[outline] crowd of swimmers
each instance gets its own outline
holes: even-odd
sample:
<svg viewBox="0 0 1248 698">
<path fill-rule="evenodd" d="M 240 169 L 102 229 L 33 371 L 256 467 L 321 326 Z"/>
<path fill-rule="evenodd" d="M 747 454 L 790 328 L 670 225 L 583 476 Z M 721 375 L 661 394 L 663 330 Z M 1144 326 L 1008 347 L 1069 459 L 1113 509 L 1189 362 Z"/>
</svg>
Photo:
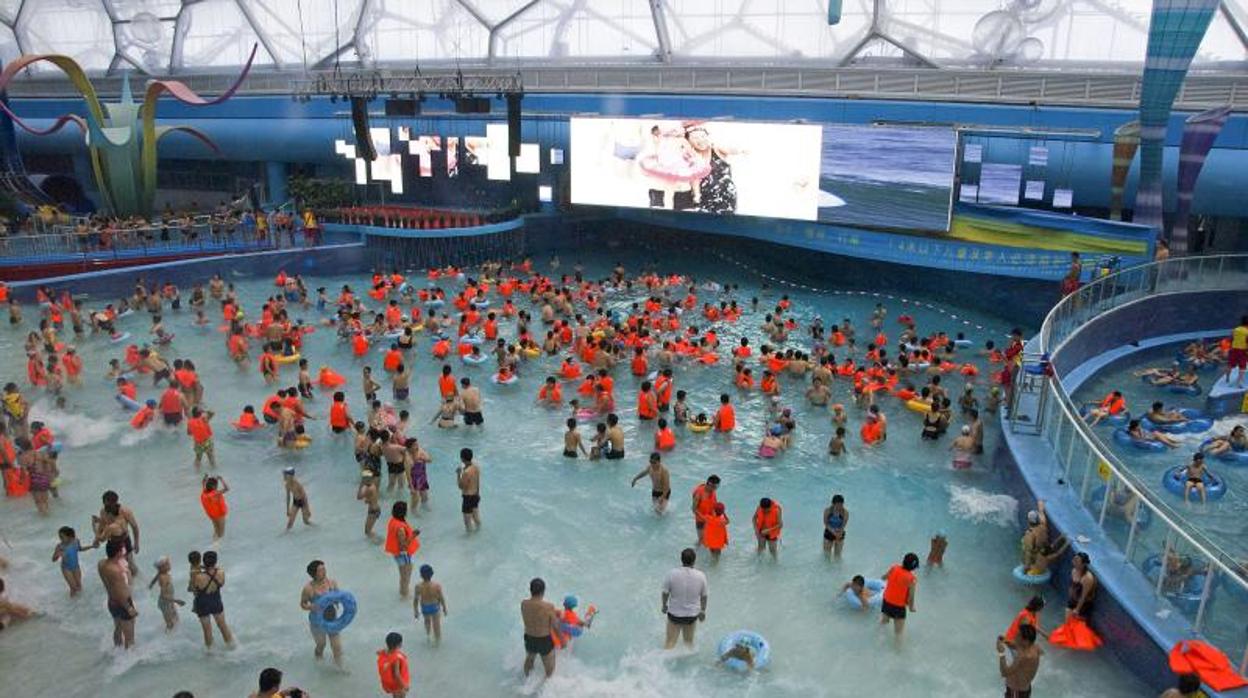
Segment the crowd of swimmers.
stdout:
<svg viewBox="0 0 1248 698">
<path fill-rule="evenodd" d="M 522 374 L 548 372 L 534 400 L 538 406 L 567 413 L 561 453 L 569 459 L 619 460 L 634 449 L 650 455 L 631 483 L 649 480 L 651 509 L 664 516 L 672 502 L 671 475 L 662 458 L 690 433 L 740 433 L 734 397 L 761 392 L 766 409 L 756 451 L 759 458 L 780 458 L 793 444 L 799 429 L 787 382 L 806 383 L 795 394 L 831 422 L 830 458 L 846 458 L 852 414 L 863 449 L 889 439 L 889 410 L 900 407 L 922 413 L 921 438 L 937 440 L 953 429 L 951 467 L 969 469 L 985 448 L 981 409 L 991 413 L 1007 405 L 1024 343 L 1016 328 L 999 348 L 991 339 L 977 350 L 961 334 L 921 330 L 908 313 L 889 323 L 882 303 L 871 311 L 864 338 L 848 316 L 826 328 L 819 317 L 802 327 L 787 294 L 766 309 L 758 298 L 737 298 L 734 287 L 650 272 L 630 277 L 620 265 L 603 281 L 588 281 L 579 268 L 560 277 L 538 273 L 527 259 L 519 264 L 486 263 L 470 275 L 458 268 L 432 270 L 424 287 L 396 272 L 375 272 L 363 295 L 344 284 L 333 299 L 325 288 L 309 289 L 299 275 L 278 274 L 275 291 L 253 315 L 220 275 L 192 288 L 187 303 L 197 326 L 220 324 L 228 357 L 274 392 L 258 407 L 244 404 L 228 426 L 215 425 L 203 382 L 191 357 L 164 358 L 177 343 L 162 321 L 165 310 L 181 310 L 182 294 L 174 283 L 138 281 L 130 297 L 87 311 L 66 290 L 38 289 L 39 329 L 27 338 L 28 384 L 4 386 L 0 450 L 5 489 L 10 496 L 32 495 L 40 515 L 51 515 L 59 481 L 59 443 L 47 424 L 30 420 L 30 391 L 45 391 L 57 399 L 81 383 L 82 361 L 60 335 L 67 324 L 78 342 L 93 334 L 122 352 L 105 373 L 123 404 L 134 403 L 133 429 L 182 429 L 189 435 L 195 469 L 206 466 L 198 493 L 215 542 L 227 535 L 229 482 L 216 470 L 215 429 L 270 433 L 283 450 L 311 447 L 310 422 L 326 419 L 330 433 L 349 436 L 360 471 L 354 492 L 364 511 L 363 533 L 397 564 L 399 597 L 412 599 L 414 617 L 422 620 L 430 642 L 440 642 L 448 597 L 429 564 L 418 564 L 421 532 L 407 518 L 429 506 L 428 455 L 415 434 L 424 419 L 407 411 L 412 373 L 422 368 L 415 335 L 428 334 L 440 405 L 427 422 L 439 429 L 481 430 L 486 421 L 482 391 L 469 377 L 456 378 L 449 358 L 493 364 L 492 383 L 506 385 Z M 110 489 L 86 539 L 62 526 L 54 552 L 72 596 L 82 592 L 79 553 L 103 547 L 97 566 L 118 648 L 134 646 L 140 529 L 135 513 Z M 728 545 L 732 523 L 717 474 L 709 476 L 686 499 L 696 538 L 662 586 L 667 647 L 693 642 L 695 625 L 705 619 L 708 595 L 705 575 L 693 567 L 700 549 L 715 563 Z M 539 658 L 548 676 L 555 668 L 555 650 L 590 628 L 595 614 L 569 595 L 560 608 L 545 600 L 545 581 L 533 578 L 521 607 L 527 675 Z M 227 574 L 216 549 L 189 554 L 185 590 L 207 646 L 234 643 L 222 600 Z M 333 331 L 358 360 L 365 415 L 351 411 L 344 375 L 324 364 L 314 373 L 302 340 L 311 328 L 290 315 L 316 307 L 326 315 L 318 324 Z M 908 553 L 884 573 L 880 616 L 900 642 L 908 613 L 916 611 L 918 554 Z M 1015 653 L 1001 671 L 1014 695 L 1025 695 L 1039 662 L 1036 609 L 1002 641 Z M 473 448 L 462 448 L 455 473 L 463 525 L 470 534 L 482 529 L 482 465 Z M 777 559 L 786 521 L 782 501 L 764 495 L 748 519 L 757 552 Z M 378 655 L 379 682 L 387 695 L 406 696 L 412 680 L 400 633 L 390 633 Z M 687 391 L 676 389 L 677 368 L 722 372 L 729 387 L 711 398 L 716 409 L 699 412 Z M 1065 551 L 1065 541 L 1049 541 L 1042 505 L 1024 539 L 1024 564 L 1030 571 L 1047 567 Z M 172 632 L 188 599 L 178 598 L 170 558 L 160 557 L 151 583 L 166 629 Z M 850 518 L 844 494 L 834 493 L 819 523 L 827 558 L 840 559 Z M 312 522 L 311 496 L 294 467 L 282 470 L 287 528 Z M 303 611 L 318 609 L 318 598 L 338 590 L 323 561 L 312 560 L 299 604 Z M 1094 604 L 1096 585 L 1085 555 L 1072 578 L 1070 612 L 1085 617 Z M 153 319 L 148 341 L 126 342 L 118 319 L 145 309 Z M 654 426 L 653 436 L 629 447 L 621 424 L 622 407 L 635 407 L 637 420 Z M 342 665 L 341 636 L 314 622 L 310 627 L 316 658 L 328 647 L 335 663 Z M 614 373 L 621 363 L 638 383 L 635 403 L 620 405 Z M 299 689 L 281 689 L 281 672 L 265 669 L 257 696 L 302 695 Z M 949 540 L 940 532 L 931 537 L 926 566 L 941 568 Z M 0 597 L 0 619 L 19 620 L 35 612 Z M 163 387 L 159 400 L 137 403 L 135 381 Z M 327 414 L 318 417 L 306 405 L 319 389 L 332 395 Z M 864 577 L 856 574 L 843 589 L 865 601 L 870 594 Z M 753 649 L 736 645 L 723 658 L 754 666 Z M 761 319 L 758 348 L 741 328 L 748 317 Z M 298 365 L 296 384 L 280 386 L 282 364 Z M 366 363 L 370 350 L 384 349 L 380 375 Z M 9 298 L 11 324 L 23 324 L 21 304 Z M 381 534 L 382 500 L 394 500 Z M 832 388 L 839 383 L 849 400 L 835 403 Z M 634 299 L 625 305 L 607 303 L 610 295 Z M 585 422 L 594 425 L 588 441 L 578 431 Z M 785 348 L 792 341 L 810 348 Z"/>
</svg>

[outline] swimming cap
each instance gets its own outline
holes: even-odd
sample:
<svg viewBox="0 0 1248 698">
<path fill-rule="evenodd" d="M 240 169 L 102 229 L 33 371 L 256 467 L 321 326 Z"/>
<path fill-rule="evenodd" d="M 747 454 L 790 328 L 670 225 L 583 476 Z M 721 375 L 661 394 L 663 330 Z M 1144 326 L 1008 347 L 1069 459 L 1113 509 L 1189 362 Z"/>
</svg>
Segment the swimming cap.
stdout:
<svg viewBox="0 0 1248 698">
<path fill-rule="evenodd" d="M 295 468 L 291 466 L 283 468 L 283 473 L 286 475 L 295 475 Z"/>
<path fill-rule="evenodd" d="M 776 436 L 780 436 L 783 432 L 783 428 L 780 424 L 776 424 L 771 427 L 770 431 L 771 435 Z"/>
<path fill-rule="evenodd" d="M 1040 516 L 1038 512 L 1034 510 L 1028 512 L 1027 519 L 1029 524 L 1035 525 L 1040 523 Z"/>
<path fill-rule="evenodd" d="M 971 433 L 971 429 L 969 425 L 965 425 L 961 427 L 961 433 L 964 435 L 968 435 Z"/>
<path fill-rule="evenodd" d="M 576 608 L 578 604 L 578 598 L 574 595 L 568 595 L 564 597 L 563 603 L 564 607 L 568 609 L 572 609 Z"/>
</svg>

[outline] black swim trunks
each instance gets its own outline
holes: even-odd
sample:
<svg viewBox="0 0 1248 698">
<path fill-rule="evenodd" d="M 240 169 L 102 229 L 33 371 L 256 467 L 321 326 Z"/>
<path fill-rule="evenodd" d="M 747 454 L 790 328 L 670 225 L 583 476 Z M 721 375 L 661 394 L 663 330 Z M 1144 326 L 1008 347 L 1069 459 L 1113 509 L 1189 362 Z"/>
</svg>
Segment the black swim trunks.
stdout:
<svg viewBox="0 0 1248 698">
<path fill-rule="evenodd" d="M 576 458 L 578 455 L 577 451 L 573 450 L 563 450 L 563 456 L 565 457 L 572 458 Z"/>
<path fill-rule="evenodd" d="M 307 504 L 305 499 L 294 498 L 292 501 L 291 505 L 293 509 L 301 509 L 306 507 Z"/>
<path fill-rule="evenodd" d="M 675 616 L 668 612 L 667 617 L 670 622 L 675 625 L 692 625 L 698 620 L 698 616 L 688 617 L 681 617 Z"/>
<path fill-rule="evenodd" d="M 183 415 L 180 413 L 162 413 L 164 423 L 169 426 L 177 426 L 182 421 Z"/>
<path fill-rule="evenodd" d="M 889 618 L 901 620 L 906 618 L 907 611 L 906 607 L 894 605 L 886 601 L 882 601 L 881 606 L 881 613 Z"/>
<path fill-rule="evenodd" d="M 154 372 L 153 377 L 153 385 L 157 385 L 162 379 L 172 384 L 171 374 L 170 369 L 166 368 Z"/>
<path fill-rule="evenodd" d="M 656 490 L 652 489 L 651 493 L 652 499 L 666 499 L 670 498 L 670 490 L 663 492 Z"/>
<path fill-rule="evenodd" d="M 342 433 L 347 431 L 348 427 L 336 426 L 331 427 L 332 432 L 337 434 L 338 433 Z M 357 463 L 359 459 L 359 454 L 357 452 Z"/>
<path fill-rule="evenodd" d="M 107 603 L 107 608 L 111 616 L 116 620 L 128 621 L 133 619 L 137 614 L 133 612 L 133 600 L 128 598 L 124 603 L 120 604 L 115 603 L 110 599 Z"/>
<path fill-rule="evenodd" d="M 838 529 L 835 533 L 825 528 L 823 534 L 824 540 L 831 542 L 838 540 L 844 541 L 845 537 L 845 533 L 844 529 Z"/>
<path fill-rule="evenodd" d="M 539 637 L 535 637 L 524 634 L 524 646 L 527 654 L 536 654 L 544 657 L 554 650 L 553 639 L 549 636 Z"/>
<path fill-rule="evenodd" d="M 404 401 L 408 400 L 409 392 L 409 388 L 399 388 L 395 387 L 393 391 L 394 399 L 397 401 Z"/>
<path fill-rule="evenodd" d="M 406 470 L 403 462 L 395 463 L 387 462 L 387 470 L 389 474 L 395 475 L 403 473 Z"/>
<path fill-rule="evenodd" d="M 480 495 L 462 495 L 461 513 L 467 514 L 472 513 L 478 509 L 481 499 Z"/>
<path fill-rule="evenodd" d="M 464 412 L 463 415 L 465 425 L 483 425 L 483 416 L 481 412 Z"/>
<path fill-rule="evenodd" d="M 625 455 L 624 451 L 622 450 L 612 450 L 604 453 L 604 458 L 612 460 L 623 459 Z"/>
</svg>

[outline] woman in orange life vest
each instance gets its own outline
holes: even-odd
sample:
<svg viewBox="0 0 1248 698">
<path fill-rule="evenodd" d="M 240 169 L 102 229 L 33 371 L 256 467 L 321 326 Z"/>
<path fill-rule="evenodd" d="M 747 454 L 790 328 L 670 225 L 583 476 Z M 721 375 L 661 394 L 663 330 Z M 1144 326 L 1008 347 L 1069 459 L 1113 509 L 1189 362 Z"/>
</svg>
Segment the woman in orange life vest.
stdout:
<svg viewBox="0 0 1248 698">
<path fill-rule="evenodd" d="M 920 563 L 916 553 L 906 553 L 901 564 L 892 566 L 883 577 L 885 584 L 881 606 L 881 625 L 887 625 L 891 620 L 894 625 L 895 639 L 899 644 L 908 611 L 915 612 L 915 596 L 917 589 L 917 580 L 913 572 L 919 567 Z"/>
<path fill-rule="evenodd" d="M 753 523 L 758 545 L 757 552 L 761 554 L 766 546 L 774 560 L 778 553 L 777 549 L 783 525 L 782 513 L 780 505 L 769 498 L 763 497 L 753 516 Z"/>
<path fill-rule="evenodd" d="M 225 525 L 228 509 L 224 496 L 230 489 L 223 477 L 204 474 L 202 482 L 202 489 L 200 497 L 202 508 L 212 523 L 213 529 L 213 539 L 217 540 L 223 537 L 225 532 Z"/>
<path fill-rule="evenodd" d="M 1121 392 L 1116 389 L 1103 398 L 1097 406 L 1092 408 L 1088 411 L 1086 416 L 1092 418 L 1089 422 L 1089 426 L 1095 426 L 1106 417 L 1115 416 L 1125 411 L 1126 407 L 1125 400 Z"/>
<path fill-rule="evenodd" d="M 419 529 L 414 529 L 405 521 L 408 510 L 407 501 L 396 501 L 392 507 L 392 517 L 388 523 L 386 536 L 383 548 L 385 552 L 393 557 L 399 569 L 399 586 L 401 598 L 407 598 L 409 591 L 409 583 L 413 565 L 412 557 L 420 548 Z"/>
<path fill-rule="evenodd" d="M 385 639 L 386 649 L 377 651 L 377 666 L 381 687 L 384 694 L 393 698 L 406 698 L 410 686 L 410 672 L 408 658 L 401 648 L 403 640 L 402 635 L 396 632 L 389 632 Z"/>
</svg>

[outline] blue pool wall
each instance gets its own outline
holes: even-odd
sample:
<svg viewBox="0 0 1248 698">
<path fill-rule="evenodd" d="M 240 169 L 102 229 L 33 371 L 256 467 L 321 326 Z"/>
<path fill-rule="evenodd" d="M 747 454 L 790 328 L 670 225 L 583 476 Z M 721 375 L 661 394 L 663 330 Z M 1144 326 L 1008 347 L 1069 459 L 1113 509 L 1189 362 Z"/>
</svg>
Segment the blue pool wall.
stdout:
<svg viewBox="0 0 1248 698">
<path fill-rule="evenodd" d="M 1178 640 L 1190 637 L 1190 626 L 1178 612 L 1159 619 L 1152 585 L 1101 530 L 1093 516 L 1078 502 L 1078 493 L 1059 480 L 1062 471 L 1047 440 L 1041 437 L 1011 433 L 1007 419 L 1000 420 L 1003 435 L 991 460 L 1010 494 L 1019 500 L 1019 532 L 1025 529 L 1024 513 L 1035 508 L 1037 499 L 1044 499 L 1053 535 L 1089 536 L 1089 543 L 1072 543 L 1072 549 L 1058 564 L 1047 592 L 1049 603 L 1045 623 L 1059 624 L 1066 597 L 1073 551 L 1088 551 L 1102 587 L 1090 625 L 1106 640 L 1103 649 L 1113 652 L 1127 668 L 1159 692 L 1172 686 L 1175 678 L 1168 666 L 1168 650 Z M 1160 346 L 1194 338 L 1224 335 L 1247 304 L 1243 291 L 1162 292 L 1112 309 L 1082 325 L 1052 356 L 1058 374 L 1071 377 L 1063 383 L 1070 393 L 1090 377 L 1142 352 L 1156 352 Z"/>
<path fill-rule="evenodd" d="M 796 97 L 659 95 L 651 94 L 533 94 L 527 94 L 523 102 L 522 139 L 543 146 L 542 173 L 517 176 L 513 184 L 481 181 L 470 194 L 505 199 L 521 189 L 535 191 L 537 184 L 555 187 L 557 201 L 566 189 L 567 165 L 550 165 L 547 148 L 568 148 L 568 116 L 637 116 L 659 114 L 674 118 L 729 118 L 754 121 L 863 124 L 881 122 L 1029 128 L 1037 130 L 1092 130 L 1096 132 L 1075 142 L 1027 138 L 974 136 L 985 147 L 986 161 L 1026 165 L 1028 150 L 1019 143 L 1047 144 L 1052 149 L 1051 166 L 1029 178 L 1044 177 L 1047 191 L 1057 187 L 1072 189 L 1075 207 L 1109 208 L 1113 130 L 1136 117 L 1135 110 L 1074 107 Z M 334 153 L 334 139 L 353 141 L 347 108 L 322 97 L 303 104 L 284 96 L 238 96 L 220 105 L 195 108 L 164 99 L 159 106 L 162 121 L 196 127 L 219 144 L 224 158 L 234 161 L 336 165 L 349 176 L 350 164 Z M 1241 196 L 1244 172 L 1248 171 L 1248 116 L 1232 114 L 1204 165 L 1191 208 L 1193 215 L 1248 216 L 1248 197 Z M 409 125 L 420 132 L 447 136 L 484 135 L 484 123 L 503 123 L 506 119 L 502 101 L 495 99 L 493 115 L 454 115 L 451 102 L 428 98 L 422 116 L 402 118 L 374 117 L 374 125 Z M 13 110 L 37 128 L 47 128 L 60 113 L 84 113 L 81 99 L 13 99 Z M 82 136 L 72 127 L 42 138 L 19 131 L 18 146 L 24 154 L 83 155 Z M 1191 113 L 1175 112 L 1169 122 L 1166 136 L 1164 193 L 1166 210 L 1174 210 L 1179 143 L 1184 121 Z M 170 138 L 161 144 L 161 158 L 206 159 L 216 157 L 193 138 Z M 413 178 L 411 191 L 451 198 L 466 188 L 461 178 Z M 1125 202 L 1133 202 L 1139 165 L 1131 168 L 1126 185 Z M 380 113 L 380 101 L 372 105 Z"/>
</svg>

